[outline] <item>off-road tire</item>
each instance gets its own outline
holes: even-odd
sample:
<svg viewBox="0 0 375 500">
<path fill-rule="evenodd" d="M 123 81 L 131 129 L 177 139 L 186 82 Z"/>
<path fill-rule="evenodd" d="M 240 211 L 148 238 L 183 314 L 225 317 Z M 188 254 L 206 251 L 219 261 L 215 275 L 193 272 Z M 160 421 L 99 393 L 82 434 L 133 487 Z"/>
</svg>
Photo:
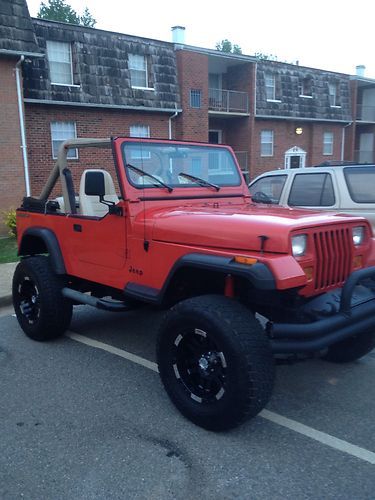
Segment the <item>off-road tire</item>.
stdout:
<svg viewBox="0 0 375 500">
<path fill-rule="evenodd" d="M 53 271 L 49 258 L 45 256 L 37 256 L 23 259 L 17 266 L 14 274 L 12 287 L 14 308 L 19 324 L 27 336 L 38 341 L 47 341 L 61 336 L 69 327 L 72 315 L 72 303 L 63 297 L 61 291 L 64 284 L 63 279 Z"/>
<path fill-rule="evenodd" d="M 375 333 L 372 329 L 361 334 L 356 335 L 332 345 L 329 347 L 327 352 L 323 355 L 322 359 L 336 363 L 343 363 L 352 362 L 359 359 L 372 351 L 375 347 Z"/>
<path fill-rule="evenodd" d="M 157 348 L 157 359 L 161 379 L 170 398 L 183 415 L 196 424 L 208 430 L 223 431 L 236 427 L 246 419 L 256 416 L 268 402 L 273 390 L 275 371 L 274 361 L 268 340 L 258 322 L 247 308 L 234 300 L 221 296 L 207 295 L 187 299 L 175 305 L 166 315 L 160 327 Z M 207 380 L 211 375 L 213 379 Z"/>
</svg>

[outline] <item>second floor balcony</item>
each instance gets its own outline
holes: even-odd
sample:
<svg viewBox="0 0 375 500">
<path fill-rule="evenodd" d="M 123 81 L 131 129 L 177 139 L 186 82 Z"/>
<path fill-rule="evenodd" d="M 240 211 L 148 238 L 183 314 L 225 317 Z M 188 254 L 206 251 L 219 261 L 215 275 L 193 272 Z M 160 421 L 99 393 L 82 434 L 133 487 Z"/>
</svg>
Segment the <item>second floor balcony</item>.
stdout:
<svg viewBox="0 0 375 500">
<path fill-rule="evenodd" d="M 356 117 L 357 121 L 375 122 L 375 105 L 366 105 L 361 104 L 357 105 L 357 115 Z"/>
<path fill-rule="evenodd" d="M 210 111 L 222 114 L 234 114 L 249 115 L 249 110 L 248 95 L 246 92 L 209 88 L 209 111 Z"/>
</svg>

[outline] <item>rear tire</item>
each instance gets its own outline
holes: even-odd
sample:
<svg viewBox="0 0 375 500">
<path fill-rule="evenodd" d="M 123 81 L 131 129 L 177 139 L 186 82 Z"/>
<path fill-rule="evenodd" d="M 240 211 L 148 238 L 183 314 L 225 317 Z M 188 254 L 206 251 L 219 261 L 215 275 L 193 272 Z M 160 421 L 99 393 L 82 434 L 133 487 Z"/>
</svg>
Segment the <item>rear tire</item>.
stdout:
<svg viewBox="0 0 375 500">
<path fill-rule="evenodd" d="M 349 338 L 332 345 L 328 348 L 328 350 L 322 359 L 336 363 L 343 363 L 352 362 L 364 356 L 370 352 L 375 348 L 375 332 L 371 330 Z"/>
<path fill-rule="evenodd" d="M 23 260 L 17 265 L 13 279 L 12 291 L 14 308 L 19 324 L 27 336 L 38 341 L 47 341 L 61 336 L 69 327 L 72 315 L 72 302 L 63 297 L 61 290 L 64 285 L 63 279 L 53 271 L 49 258 L 45 256 L 35 256 Z"/>
<path fill-rule="evenodd" d="M 166 315 L 160 328 L 157 349 L 157 358 L 161 379 L 170 398 L 183 415 L 196 424 L 208 430 L 221 431 L 236 427 L 246 419 L 257 415 L 267 403 L 273 390 L 275 371 L 273 357 L 268 340 L 259 324 L 246 307 L 231 299 L 221 296 L 210 295 L 187 299 L 174 306 Z"/>
</svg>

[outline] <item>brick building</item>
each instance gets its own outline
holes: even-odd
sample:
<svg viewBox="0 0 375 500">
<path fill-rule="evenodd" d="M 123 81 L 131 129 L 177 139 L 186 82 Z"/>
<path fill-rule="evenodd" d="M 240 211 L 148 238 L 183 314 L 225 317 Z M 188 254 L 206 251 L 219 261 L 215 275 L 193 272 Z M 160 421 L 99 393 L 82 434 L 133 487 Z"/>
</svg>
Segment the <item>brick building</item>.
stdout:
<svg viewBox="0 0 375 500">
<path fill-rule="evenodd" d="M 175 28 L 176 42 L 165 42 L 66 24 L 30 18 L 25 0 L 0 0 L 0 210 L 18 206 L 24 193 L 38 194 L 54 162 L 58 145 L 62 140 L 73 137 L 97 137 L 123 135 L 205 141 L 229 144 L 234 149 L 241 167 L 248 178 L 270 169 L 307 167 L 327 161 L 350 160 L 373 162 L 375 125 L 375 80 L 277 62 L 257 59 L 251 56 L 227 54 L 213 50 L 188 46 L 181 39 L 182 27 Z M 92 167 L 101 166 L 111 158 L 83 151 L 78 158 L 73 150 L 70 161 L 79 165 L 89 161 Z"/>
<path fill-rule="evenodd" d="M 37 43 L 33 26 L 24 0 L 15 0 L 11 2 L 0 1 L 0 212 L 18 204 L 27 191 L 26 186 L 23 154 L 26 154 L 25 144 L 22 140 L 24 130 L 21 125 L 23 113 L 22 80 L 22 71 L 21 67 L 23 58 L 44 56 L 42 55 Z M 5 231 L 3 226 L 1 229 L 1 217 L 0 219 L 0 234 Z"/>
</svg>

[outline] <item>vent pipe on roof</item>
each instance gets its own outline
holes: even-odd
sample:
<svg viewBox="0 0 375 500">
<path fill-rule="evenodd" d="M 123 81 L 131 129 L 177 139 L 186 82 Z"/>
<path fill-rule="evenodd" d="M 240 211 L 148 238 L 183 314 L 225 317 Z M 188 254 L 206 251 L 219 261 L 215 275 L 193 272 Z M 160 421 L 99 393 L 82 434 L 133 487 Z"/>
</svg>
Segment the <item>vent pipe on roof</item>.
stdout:
<svg viewBox="0 0 375 500">
<path fill-rule="evenodd" d="M 181 26 L 174 26 L 171 28 L 172 32 L 172 42 L 175 43 L 180 44 L 184 44 L 185 42 L 185 27 Z"/>
<path fill-rule="evenodd" d="M 365 72 L 366 66 L 364 65 L 357 65 L 356 68 L 356 75 L 360 77 L 364 77 L 365 76 Z"/>
</svg>

